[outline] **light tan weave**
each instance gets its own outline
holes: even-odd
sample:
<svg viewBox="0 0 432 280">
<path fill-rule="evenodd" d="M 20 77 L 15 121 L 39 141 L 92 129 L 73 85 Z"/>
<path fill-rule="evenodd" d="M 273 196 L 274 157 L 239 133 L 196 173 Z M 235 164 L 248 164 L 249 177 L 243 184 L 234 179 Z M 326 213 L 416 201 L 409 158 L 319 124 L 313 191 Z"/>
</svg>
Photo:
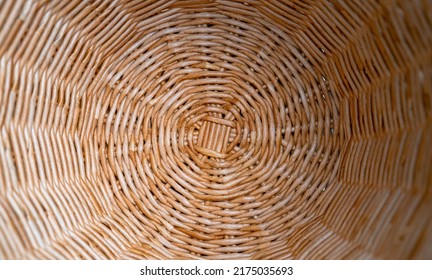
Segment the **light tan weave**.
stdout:
<svg viewBox="0 0 432 280">
<path fill-rule="evenodd" d="M 2 0 L 0 4 L 0 259 L 127 259 L 131 258 L 172 259 L 281 259 L 432 258 L 432 4 L 429 0 L 395 1 L 310 0 L 302 1 L 227 1 L 223 0 L 165 1 L 22 1 Z"/>
</svg>

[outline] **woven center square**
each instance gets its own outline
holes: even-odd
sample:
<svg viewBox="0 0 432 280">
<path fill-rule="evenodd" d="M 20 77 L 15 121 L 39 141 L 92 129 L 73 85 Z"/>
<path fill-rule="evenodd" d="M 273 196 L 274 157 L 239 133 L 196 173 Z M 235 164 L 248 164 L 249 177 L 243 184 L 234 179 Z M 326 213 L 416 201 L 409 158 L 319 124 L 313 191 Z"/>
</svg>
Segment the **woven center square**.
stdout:
<svg viewBox="0 0 432 280">
<path fill-rule="evenodd" d="M 195 148 L 202 154 L 206 156 L 220 158 L 226 157 L 226 154 L 230 149 L 232 142 L 235 137 L 236 133 L 236 124 L 231 113 L 224 116 L 219 113 L 211 113 L 203 118 L 203 121 L 199 131 L 197 142 Z"/>
</svg>

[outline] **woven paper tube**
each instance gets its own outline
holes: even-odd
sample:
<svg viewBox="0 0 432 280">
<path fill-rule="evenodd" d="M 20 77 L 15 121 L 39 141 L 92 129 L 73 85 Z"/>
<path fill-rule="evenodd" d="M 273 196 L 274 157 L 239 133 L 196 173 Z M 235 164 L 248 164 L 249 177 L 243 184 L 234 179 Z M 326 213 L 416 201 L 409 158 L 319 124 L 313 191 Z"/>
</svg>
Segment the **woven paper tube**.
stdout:
<svg viewBox="0 0 432 280">
<path fill-rule="evenodd" d="M 0 1 L 0 259 L 428 259 L 432 258 L 432 7 L 430 1 L 275 0 L 99 1 Z"/>
</svg>

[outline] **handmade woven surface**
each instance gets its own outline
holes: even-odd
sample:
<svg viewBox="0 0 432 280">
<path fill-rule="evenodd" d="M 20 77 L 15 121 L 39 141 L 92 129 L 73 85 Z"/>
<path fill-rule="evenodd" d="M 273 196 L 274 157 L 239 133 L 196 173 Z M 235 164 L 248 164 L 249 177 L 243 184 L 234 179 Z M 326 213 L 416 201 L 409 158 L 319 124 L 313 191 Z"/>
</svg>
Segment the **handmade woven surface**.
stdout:
<svg viewBox="0 0 432 280">
<path fill-rule="evenodd" d="M 432 10 L 430 1 L 353 1 L 349 0 L 313 1 L 77 1 L 30 1 L 0 1 L 0 258 L 7 259 L 97 259 L 178 259 L 281 259 L 432 258 Z"/>
</svg>

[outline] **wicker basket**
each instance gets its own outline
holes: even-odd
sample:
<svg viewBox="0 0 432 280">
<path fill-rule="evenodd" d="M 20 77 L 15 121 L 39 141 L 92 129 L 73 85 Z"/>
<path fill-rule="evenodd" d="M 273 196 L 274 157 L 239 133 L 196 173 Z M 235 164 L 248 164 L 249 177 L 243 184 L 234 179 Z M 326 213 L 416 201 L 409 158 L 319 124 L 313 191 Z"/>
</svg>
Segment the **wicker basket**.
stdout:
<svg viewBox="0 0 432 280">
<path fill-rule="evenodd" d="M 430 1 L 353 1 L 349 0 L 311 1 L 222 0 L 164 1 L 0 1 L 0 258 L 7 259 L 296 259 L 432 258 L 432 6 Z"/>
</svg>

